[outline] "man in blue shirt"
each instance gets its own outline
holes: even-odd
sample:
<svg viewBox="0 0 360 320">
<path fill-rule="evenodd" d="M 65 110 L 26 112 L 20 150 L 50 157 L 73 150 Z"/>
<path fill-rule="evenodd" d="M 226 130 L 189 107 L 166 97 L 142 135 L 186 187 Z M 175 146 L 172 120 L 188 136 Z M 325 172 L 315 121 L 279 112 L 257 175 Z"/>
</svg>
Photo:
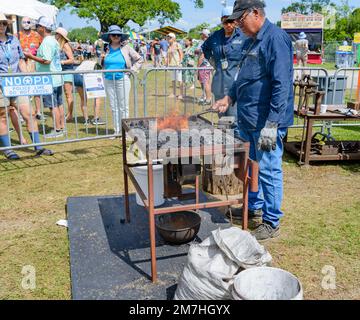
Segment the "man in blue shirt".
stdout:
<svg viewBox="0 0 360 320">
<path fill-rule="evenodd" d="M 222 9 L 221 20 L 223 26 L 220 30 L 216 31 L 206 40 L 202 46 L 202 51 L 205 57 L 215 69 L 215 72 L 212 83 L 212 92 L 215 97 L 215 101 L 223 98 L 230 93 L 229 92 L 233 84 L 236 73 L 237 73 L 240 61 L 243 43 L 246 38 L 238 27 L 237 29 L 235 20 L 230 20 L 229 17 L 232 13 L 232 7 L 226 7 Z M 227 110 L 226 116 L 237 117 L 236 106 Z"/>
<path fill-rule="evenodd" d="M 166 66 L 168 62 L 167 61 L 167 57 L 169 44 L 167 40 L 165 38 L 161 38 L 163 39 L 160 41 L 161 52 L 162 58 L 162 65 Z"/>
<path fill-rule="evenodd" d="M 235 81 L 228 95 L 215 103 L 214 108 L 223 113 L 237 101 L 238 123 L 241 137 L 245 140 L 250 142 L 250 157 L 259 163 L 259 193 L 249 193 L 249 203 L 250 215 L 262 214 L 262 223 L 253 233 L 258 240 L 265 240 L 279 236 L 280 219 L 283 215 L 281 208 L 283 193 L 283 174 L 282 169 L 283 139 L 287 133 L 287 128 L 293 124 L 293 109 L 294 101 L 292 84 L 293 80 L 293 53 L 291 40 L 285 32 L 271 23 L 266 19 L 264 9 L 265 5 L 262 0 L 237 0 L 234 5 L 233 13 L 228 19 L 235 19 L 244 34 L 249 37 L 244 43 L 239 71 Z"/>
</svg>

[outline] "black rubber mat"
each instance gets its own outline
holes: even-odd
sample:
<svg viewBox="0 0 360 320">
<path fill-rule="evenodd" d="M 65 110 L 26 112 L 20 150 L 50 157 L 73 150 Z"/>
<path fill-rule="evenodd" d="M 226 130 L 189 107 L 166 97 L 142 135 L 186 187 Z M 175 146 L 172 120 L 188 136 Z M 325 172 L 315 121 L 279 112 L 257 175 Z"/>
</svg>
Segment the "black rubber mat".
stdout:
<svg viewBox="0 0 360 320">
<path fill-rule="evenodd" d="M 187 259 L 187 254 L 190 244 L 174 246 L 166 244 L 157 233 L 156 242 L 158 281 L 155 285 L 150 281 L 151 269 L 150 248 L 148 215 L 145 209 L 136 204 L 135 195 L 130 199 L 131 209 L 131 224 L 126 224 L 121 221 L 125 218 L 123 201 L 124 197 L 84 197 L 68 198 L 67 205 L 67 213 L 69 230 L 72 295 L 72 299 L 80 299 L 161 300 L 172 299 L 175 292 L 177 283 Z M 212 230 L 229 227 L 228 220 L 214 208 L 206 211 L 201 211 L 202 222 L 198 236 L 193 242 L 200 242 L 209 236 Z M 205 201 L 206 197 L 202 194 L 201 201 Z"/>
</svg>

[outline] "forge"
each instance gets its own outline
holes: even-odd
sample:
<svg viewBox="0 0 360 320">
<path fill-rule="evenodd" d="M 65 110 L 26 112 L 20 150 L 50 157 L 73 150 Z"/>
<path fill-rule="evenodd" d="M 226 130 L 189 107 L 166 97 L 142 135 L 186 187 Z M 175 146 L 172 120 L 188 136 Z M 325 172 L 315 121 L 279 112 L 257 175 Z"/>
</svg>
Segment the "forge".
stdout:
<svg viewBox="0 0 360 320">
<path fill-rule="evenodd" d="M 126 222 L 131 224 L 129 200 L 129 180 L 131 181 L 144 204 L 144 208 L 148 211 L 149 217 L 151 264 L 152 281 L 157 282 L 155 235 L 155 216 L 187 211 L 193 211 L 243 204 L 243 229 L 247 229 L 248 223 L 248 193 L 249 189 L 254 192 L 258 190 L 258 166 L 256 162 L 249 160 L 249 143 L 234 137 L 231 128 L 222 124 L 215 124 L 201 116 L 197 117 L 178 116 L 169 118 L 139 118 L 122 120 L 122 137 L 124 176 Z M 206 202 L 200 202 L 200 193 L 201 189 L 200 178 L 204 169 L 207 158 L 216 156 L 232 160 L 226 163 L 226 167 L 231 169 L 243 184 L 243 195 L 237 199 Z M 164 199 L 193 200 L 191 204 L 166 206 L 158 208 L 154 207 L 154 183 L 153 164 L 162 164 L 164 171 Z M 146 163 L 129 163 L 127 157 L 127 142 L 130 138 L 146 158 Z M 135 178 L 132 168 L 146 165 L 147 169 L 148 195 L 142 189 Z M 184 192 L 185 186 L 193 186 L 193 192 Z M 222 172 L 225 163 L 220 163 L 220 172 Z"/>
</svg>

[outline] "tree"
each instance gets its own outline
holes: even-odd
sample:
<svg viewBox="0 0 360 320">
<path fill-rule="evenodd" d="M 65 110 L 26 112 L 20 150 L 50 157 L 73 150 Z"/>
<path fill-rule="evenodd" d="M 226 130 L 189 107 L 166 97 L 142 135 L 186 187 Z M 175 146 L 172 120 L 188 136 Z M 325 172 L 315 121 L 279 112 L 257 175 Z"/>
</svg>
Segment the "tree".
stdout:
<svg viewBox="0 0 360 320">
<path fill-rule="evenodd" d="M 85 27 L 83 28 L 79 28 L 73 29 L 69 32 L 68 36 L 71 41 L 80 40 L 83 42 L 85 42 L 88 40 L 93 43 L 98 39 L 98 31 L 96 28 L 92 27 Z"/>
<path fill-rule="evenodd" d="M 174 22 L 181 18 L 181 13 L 180 6 L 177 2 L 170 0 L 96 0 L 54 0 L 50 2 L 61 8 L 67 5 L 73 6 L 73 12 L 82 18 L 96 19 L 99 20 L 101 27 L 101 31 L 106 31 L 111 24 L 116 24 L 123 28 L 130 20 L 142 26 L 143 26 L 148 19 L 159 19 L 164 23 L 168 21 Z M 203 0 L 189 0 L 194 2 L 195 7 L 203 7 Z"/>
<path fill-rule="evenodd" d="M 188 36 L 193 39 L 200 39 L 201 31 L 204 29 L 208 29 L 210 28 L 210 24 L 208 23 L 203 23 L 189 30 Z"/>
<path fill-rule="evenodd" d="M 324 8 L 329 5 L 335 5 L 330 1 L 332 0 L 299 0 L 301 1 L 296 1 L 294 2 L 289 6 L 282 9 L 282 14 L 289 12 L 294 12 L 302 14 L 307 15 L 315 13 L 322 13 L 323 8 Z"/>
</svg>

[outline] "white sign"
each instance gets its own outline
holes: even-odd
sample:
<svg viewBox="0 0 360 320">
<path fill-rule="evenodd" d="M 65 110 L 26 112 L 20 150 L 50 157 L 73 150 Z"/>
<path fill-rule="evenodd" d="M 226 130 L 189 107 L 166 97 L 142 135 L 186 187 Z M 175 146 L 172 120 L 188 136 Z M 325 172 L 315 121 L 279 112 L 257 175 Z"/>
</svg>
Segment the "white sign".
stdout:
<svg viewBox="0 0 360 320">
<path fill-rule="evenodd" d="M 2 83 L 3 93 L 6 97 L 29 96 L 50 95 L 53 93 L 53 89 L 52 80 L 51 76 L 12 76 L 10 77 L 2 77 Z"/>
<path fill-rule="evenodd" d="M 84 81 L 86 90 L 87 98 L 90 99 L 105 97 L 106 97 L 106 95 L 104 81 L 102 74 L 98 73 L 93 73 L 95 74 L 85 74 L 84 77 Z"/>
</svg>

